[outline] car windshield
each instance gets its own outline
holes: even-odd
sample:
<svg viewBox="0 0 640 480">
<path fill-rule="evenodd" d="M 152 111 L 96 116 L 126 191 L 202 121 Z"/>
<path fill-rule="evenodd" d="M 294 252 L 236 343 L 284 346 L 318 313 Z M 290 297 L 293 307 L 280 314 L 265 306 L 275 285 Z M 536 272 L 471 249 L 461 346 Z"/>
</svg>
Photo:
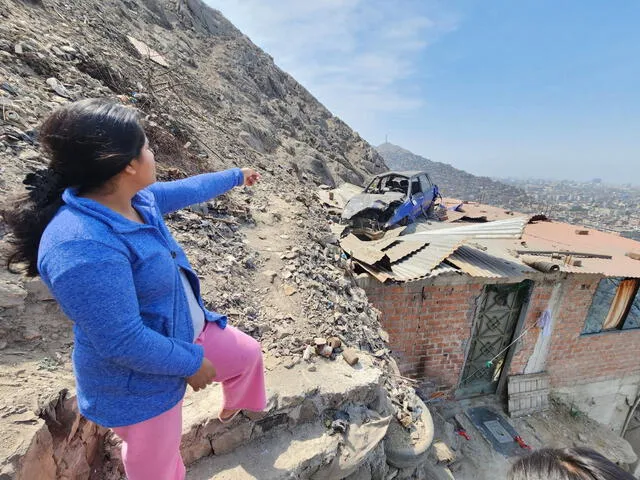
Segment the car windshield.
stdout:
<svg viewBox="0 0 640 480">
<path fill-rule="evenodd" d="M 389 175 L 374 179 L 365 190 L 365 193 L 374 194 L 383 194 L 389 192 L 394 192 L 406 194 L 408 189 L 408 181 L 407 177 L 399 175 Z"/>
</svg>

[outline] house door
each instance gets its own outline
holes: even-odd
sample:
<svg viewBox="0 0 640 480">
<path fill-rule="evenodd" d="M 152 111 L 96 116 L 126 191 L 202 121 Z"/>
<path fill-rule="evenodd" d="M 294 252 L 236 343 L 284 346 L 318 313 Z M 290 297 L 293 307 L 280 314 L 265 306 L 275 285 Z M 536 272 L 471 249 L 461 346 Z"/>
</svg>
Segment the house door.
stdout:
<svg viewBox="0 0 640 480">
<path fill-rule="evenodd" d="M 518 284 L 490 285 L 485 287 L 474 324 L 474 330 L 460 385 L 456 393 L 458 397 L 496 393 L 497 388 L 502 372 L 508 370 L 508 366 L 504 365 L 508 355 L 508 348 L 513 339 L 516 326 L 529 292 L 529 282 L 524 282 Z"/>
</svg>

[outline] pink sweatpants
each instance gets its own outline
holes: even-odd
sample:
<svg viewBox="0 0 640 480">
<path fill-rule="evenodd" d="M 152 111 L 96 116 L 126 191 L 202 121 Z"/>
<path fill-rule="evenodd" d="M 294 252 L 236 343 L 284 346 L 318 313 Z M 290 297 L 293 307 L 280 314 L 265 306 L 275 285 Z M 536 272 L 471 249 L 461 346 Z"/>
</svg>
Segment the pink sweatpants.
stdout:
<svg viewBox="0 0 640 480">
<path fill-rule="evenodd" d="M 216 381 L 222 383 L 223 393 L 223 408 L 262 411 L 266 405 L 263 364 L 260 343 L 230 325 L 223 330 L 213 323 L 208 323 L 196 343 L 203 345 L 206 357 L 212 362 L 217 372 Z M 181 440 L 182 420 L 182 401 L 174 407 L 157 417 L 129 426 L 113 428 L 114 432 L 122 439 L 122 457 L 128 480 L 184 480 L 186 471 L 179 449 Z"/>
</svg>

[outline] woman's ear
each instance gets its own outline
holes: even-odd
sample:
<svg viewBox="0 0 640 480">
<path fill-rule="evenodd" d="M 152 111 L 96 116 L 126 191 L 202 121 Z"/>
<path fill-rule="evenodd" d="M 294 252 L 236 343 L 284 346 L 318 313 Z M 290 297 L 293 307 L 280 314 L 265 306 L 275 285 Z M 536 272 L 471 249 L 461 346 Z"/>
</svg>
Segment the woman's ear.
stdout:
<svg viewBox="0 0 640 480">
<path fill-rule="evenodd" d="M 136 161 L 136 159 L 134 159 L 127 165 L 123 171 L 123 173 L 125 173 L 129 175 L 136 175 L 137 171 L 135 163 Z"/>
</svg>

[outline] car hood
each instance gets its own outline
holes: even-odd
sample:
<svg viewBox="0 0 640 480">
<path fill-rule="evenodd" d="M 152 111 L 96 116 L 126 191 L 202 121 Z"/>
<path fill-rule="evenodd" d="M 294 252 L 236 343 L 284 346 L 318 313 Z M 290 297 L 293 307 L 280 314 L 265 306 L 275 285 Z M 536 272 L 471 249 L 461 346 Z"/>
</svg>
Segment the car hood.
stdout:
<svg viewBox="0 0 640 480">
<path fill-rule="evenodd" d="M 383 211 L 387 209 L 391 203 L 404 201 L 405 195 L 397 192 L 388 192 L 384 194 L 360 194 L 351 198 L 345 206 L 342 215 L 342 219 L 347 220 L 366 209 L 375 209 Z"/>
</svg>

